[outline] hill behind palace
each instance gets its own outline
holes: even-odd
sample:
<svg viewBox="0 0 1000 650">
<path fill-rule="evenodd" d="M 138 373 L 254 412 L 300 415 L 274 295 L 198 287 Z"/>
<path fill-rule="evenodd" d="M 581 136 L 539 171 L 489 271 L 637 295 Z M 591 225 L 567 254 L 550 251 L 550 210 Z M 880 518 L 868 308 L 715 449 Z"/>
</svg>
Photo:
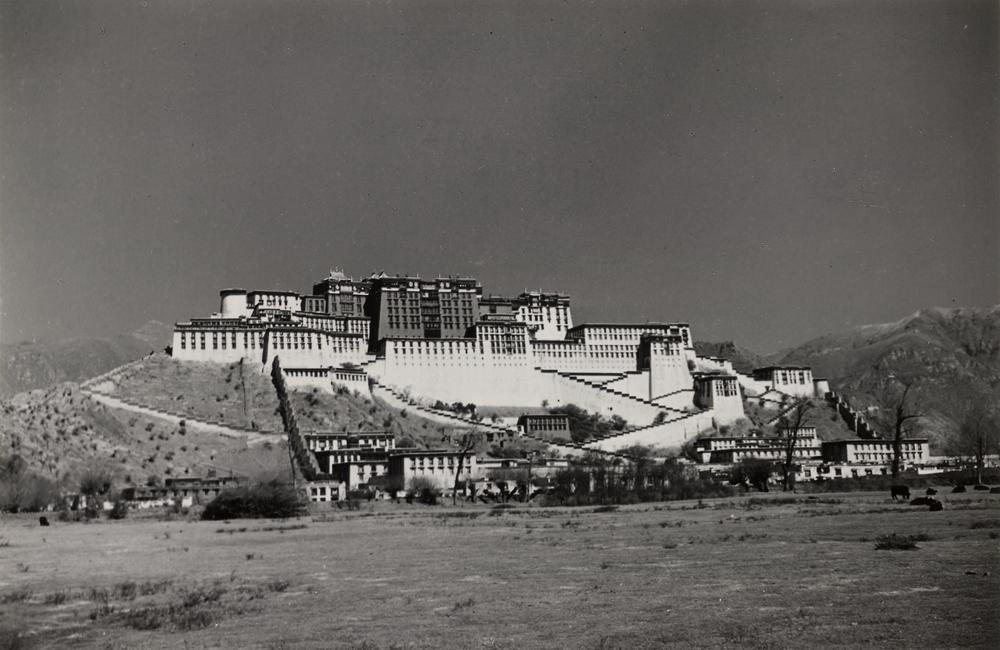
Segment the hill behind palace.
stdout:
<svg viewBox="0 0 1000 650">
<path fill-rule="evenodd" d="M 0 397 L 9 397 L 21 392 L 52 387 L 63 382 L 80 382 L 105 372 L 154 351 L 160 351 L 171 342 L 172 326 L 156 321 L 150 321 L 133 332 L 105 337 L 75 338 L 52 341 L 25 342 L 0 345 Z"/>
<path fill-rule="evenodd" d="M 880 403 L 882 388 L 891 377 L 912 382 L 918 408 L 928 414 L 917 424 L 919 433 L 943 442 L 956 431 L 971 400 L 979 400 L 1000 408 L 1000 305 L 989 308 L 937 308 L 923 309 L 897 322 L 862 326 L 842 332 L 819 337 L 768 359 L 777 364 L 799 364 L 811 366 L 815 377 L 827 377 L 833 389 L 846 395 L 858 405 Z"/>
</svg>

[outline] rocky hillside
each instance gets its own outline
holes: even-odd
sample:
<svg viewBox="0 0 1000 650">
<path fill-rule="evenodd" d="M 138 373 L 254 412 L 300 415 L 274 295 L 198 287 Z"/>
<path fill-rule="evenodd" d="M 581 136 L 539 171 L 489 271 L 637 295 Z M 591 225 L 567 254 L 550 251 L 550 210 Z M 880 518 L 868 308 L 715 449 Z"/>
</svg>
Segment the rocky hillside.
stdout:
<svg viewBox="0 0 1000 650">
<path fill-rule="evenodd" d="M 232 472 L 251 475 L 268 474 L 288 467 L 283 437 L 276 435 L 274 441 L 249 446 L 242 439 L 207 433 L 160 419 L 106 407 L 90 398 L 73 383 L 64 383 L 47 389 L 20 393 L 11 399 L 0 401 L 0 447 L 2 455 L 19 455 L 27 462 L 29 469 L 70 489 L 83 472 L 95 466 L 110 470 L 120 487 L 143 484 L 149 477 L 204 476 L 213 470 L 221 474 Z"/>
<path fill-rule="evenodd" d="M 102 338 L 78 338 L 55 341 L 26 342 L 0 345 L 0 397 L 8 397 L 21 392 L 53 386 L 61 382 L 79 382 L 102 373 L 153 351 L 160 351 L 170 343 L 171 327 L 157 321 L 150 321 L 134 332 Z"/>
<path fill-rule="evenodd" d="M 100 389 L 131 402 L 185 415 L 195 419 L 218 422 L 238 428 L 282 432 L 282 423 L 277 411 L 278 403 L 269 374 L 262 373 L 260 363 L 238 362 L 225 364 L 198 362 L 181 362 L 162 354 L 157 354 L 131 366 L 108 382 L 101 382 Z M 331 431 L 390 430 L 399 438 L 407 437 L 420 446 L 440 446 L 447 431 L 445 427 L 426 421 L 412 412 L 400 411 L 362 395 L 345 390 L 332 394 L 311 390 L 292 390 L 290 396 L 301 431 Z"/>
<path fill-rule="evenodd" d="M 70 487 L 85 470 L 96 465 L 111 469 L 119 486 L 144 483 L 149 477 L 204 476 L 210 471 L 239 473 L 252 476 L 287 471 L 287 458 L 276 396 L 269 376 L 260 372 L 259 365 L 239 364 L 181 363 L 163 354 L 155 354 L 92 386 L 108 395 L 125 401 L 127 408 L 107 407 L 70 382 L 19 394 L 0 401 L 0 456 L 20 455 L 34 472 Z M 449 446 L 454 429 L 424 420 L 412 412 L 400 411 L 360 394 L 344 391 L 332 395 L 315 391 L 293 391 L 290 396 L 302 431 L 391 430 L 400 441 L 408 437 L 413 445 L 431 447 Z M 217 423 L 238 430 L 255 429 L 250 445 L 245 439 L 200 430 L 197 421 Z M 168 418 L 143 414 L 140 408 L 151 408 L 185 418 L 185 427 Z"/>
<path fill-rule="evenodd" d="M 779 363 L 810 365 L 816 377 L 828 377 L 834 389 L 846 395 L 854 402 L 886 406 L 887 385 L 902 381 L 912 383 L 918 408 L 928 414 L 920 423 L 921 432 L 943 448 L 963 417 L 970 399 L 985 401 L 1000 407 L 1000 305 L 987 309 L 925 309 L 894 323 L 869 325 L 811 340 L 770 360 Z"/>
</svg>

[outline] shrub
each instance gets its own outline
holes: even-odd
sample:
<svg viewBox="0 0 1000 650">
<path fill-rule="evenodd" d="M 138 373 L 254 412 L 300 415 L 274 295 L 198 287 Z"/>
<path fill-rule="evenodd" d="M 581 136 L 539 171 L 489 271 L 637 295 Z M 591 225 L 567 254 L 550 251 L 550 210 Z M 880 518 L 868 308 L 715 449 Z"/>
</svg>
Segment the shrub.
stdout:
<svg viewBox="0 0 1000 650">
<path fill-rule="evenodd" d="M 241 518 L 284 518 L 298 516 L 306 512 L 307 505 L 304 496 L 290 485 L 274 480 L 247 487 L 241 487 L 224 490 L 206 506 L 201 519 L 210 520 L 219 520 Z"/>
<path fill-rule="evenodd" d="M 767 492 L 769 480 L 773 471 L 773 466 L 771 462 L 765 459 L 751 458 L 745 458 L 732 466 L 730 480 L 730 484 L 737 485 L 751 486 L 760 491 Z"/>
<path fill-rule="evenodd" d="M 411 478 L 408 494 L 408 503 L 413 497 L 426 505 L 437 505 L 438 490 L 434 482 L 427 478 L 422 477 Z"/>
<path fill-rule="evenodd" d="M 900 535 L 893 533 L 893 534 L 877 537 L 875 541 L 875 550 L 915 550 L 919 548 L 916 543 L 918 536 Z"/>
<path fill-rule="evenodd" d="M 0 511 L 21 512 L 34 512 L 41 511 L 58 499 L 58 490 L 56 485 L 51 481 L 29 470 L 27 463 L 18 454 L 4 458 L 0 458 Z"/>
<path fill-rule="evenodd" d="M 128 503 L 124 500 L 119 498 L 114 501 L 112 509 L 108 513 L 108 519 L 120 520 L 126 518 L 128 511 Z"/>
</svg>

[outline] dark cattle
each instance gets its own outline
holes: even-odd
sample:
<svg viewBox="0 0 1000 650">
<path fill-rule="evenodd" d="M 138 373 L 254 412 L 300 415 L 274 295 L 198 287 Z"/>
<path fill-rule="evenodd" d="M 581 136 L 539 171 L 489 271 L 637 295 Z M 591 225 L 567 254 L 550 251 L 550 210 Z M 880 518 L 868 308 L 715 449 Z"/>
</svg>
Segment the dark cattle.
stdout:
<svg viewBox="0 0 1000 650">
<path fill-rule="evenodd" d="M 939 511 L 943 510 L 943 504 L 941 501 L 931 498 L 933 499 L 929 499 L 929 510 L 933 512 L 934 511 Z"/>
<path fill-rule="evenodd" d="M 933 496 L 937 494 L 937 489 L 931 488 L 927 488 L 926 493 L 927 496 Z"/>
<path fill-rule="evenodd" d="M 952 493 L 965 493 L 967 488 L 963 485 L 957 485 L 953 488 Z"/>
<path fill-rule="evenodd" d="M 989 493 L 992 494 L 1000 494 L 1000 487 L 995 487 L 991 488 Z"/>
<path fill-rule="evenodd" d="M 990 486 L 981 484 L 978 484 L 974 486 L 974 490 L 981 490 L 986 491 L 990 490 Z"/>
<path fill-rule="evenodd" d="M 928 506 L 937 499 L 929 497 L 918 497 L 911 500 L 909 504 L 913 506 L 921 505 Z"/>
<path fill-rule="evenodd" d="M 901 497 L 905 500 L 910 499 L 910 492 L 909 487 L 904 485 L 899 486 L 893 485 L 895 486 L 891 486 L 891 496 L 895 501 L 897 497 Z"/>
<path fill-rule="evenodd" d="M 50 526 L 49 522 L 45 516 L 40 516 L 39 519 L 39 525 L 42 526 Z"/>
</svg>

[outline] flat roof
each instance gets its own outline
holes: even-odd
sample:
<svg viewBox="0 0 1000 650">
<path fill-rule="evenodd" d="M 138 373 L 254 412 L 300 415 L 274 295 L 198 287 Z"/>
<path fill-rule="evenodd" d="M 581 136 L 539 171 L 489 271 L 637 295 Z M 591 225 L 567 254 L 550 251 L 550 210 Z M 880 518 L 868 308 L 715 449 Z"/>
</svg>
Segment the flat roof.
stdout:
<svg viewBox="0 0 1000 650">
<path fill-rule="evenodd" d="M 397 448 L 388 451 L 390 455 L 395 457 L 410 456 L 432 456 L 455 455 L 460 455 L 463 453 L 459 450 L 445 450 L 439 449 L 433 450 L 429 450 L 410 448 Z M 471 457 L 477 455 L 473 452 L 469 452 L 464 455 Z"/>
<path fill-rule="evenodd" d="M 591 327 L 595 327 L 632 328 L 657 327 L 688 327 L 689 323 L 682 322 L 666 323 L 659 322 L 639 323 L 604 323 L 599 322 L 595 323 L 585 323 L 572 327 L 567 331 L 573 331 Z"/>
<path fill-rule="evenodd" d="M 271 331 L 288 332 L 301 332 L 316 333 L 345 338 L 364 338 L 361 334 L 349 332 L 335 331 L 309 327 L 299 325 L 282 323 L 278 325 L 272 325 L 266 328 Z"/>
<path fill-rule="evenodd" d="M 762 372 L 774 370 L 811 370 L 811 366 L 793 365 L 776 365 L 772 366 L 768 366 L 759 368 L 754 368 L 752 372 Z"/>
<path fill-rule="evenodd" d="M 472 337 L 452 337 L 432 338 L 412 336 L 411 337 L 395 335 L 393 336 L 382 337 L 382 341 L 428 341 L 461 342 L 475 343 L 476 339 Z"/>
<path fill-rule="evenodd" d="M 301 316 L 315 318 L 320 318 L 332 320 L 364 320 L 371 321 L 370 317 L 364 316 L 341 315 L 312 312 L 297 311 L 293 313 L 297 316 Z"/>
<path fill-rule="evenodd" d="M 380 431 L 361 431 L 343 432 L 311 431 L 303 432 L 302 435 L 306 436 L 339 438 L 340 437 L 352 437 L 377 436 L 387 436 L 392 437 L 395 435 L 390 432 L 391 431 L 384 430 Z"/>
<path fill-rule="evenodd" d="M 850 439 L 846 439 L 831 441 L 824 441 L 822 445 L 846 444 L 869 443 L 880 443 L 892 445 L 894 440 L 881 438 L 871 438 L 867 439 L 863 438 L 852 438 Z M 909 442 L 922 443 L 926 443 L 930 440 L 926 438 L 905 438 L 901 440 L 901 444 Z"/>
</svg>

